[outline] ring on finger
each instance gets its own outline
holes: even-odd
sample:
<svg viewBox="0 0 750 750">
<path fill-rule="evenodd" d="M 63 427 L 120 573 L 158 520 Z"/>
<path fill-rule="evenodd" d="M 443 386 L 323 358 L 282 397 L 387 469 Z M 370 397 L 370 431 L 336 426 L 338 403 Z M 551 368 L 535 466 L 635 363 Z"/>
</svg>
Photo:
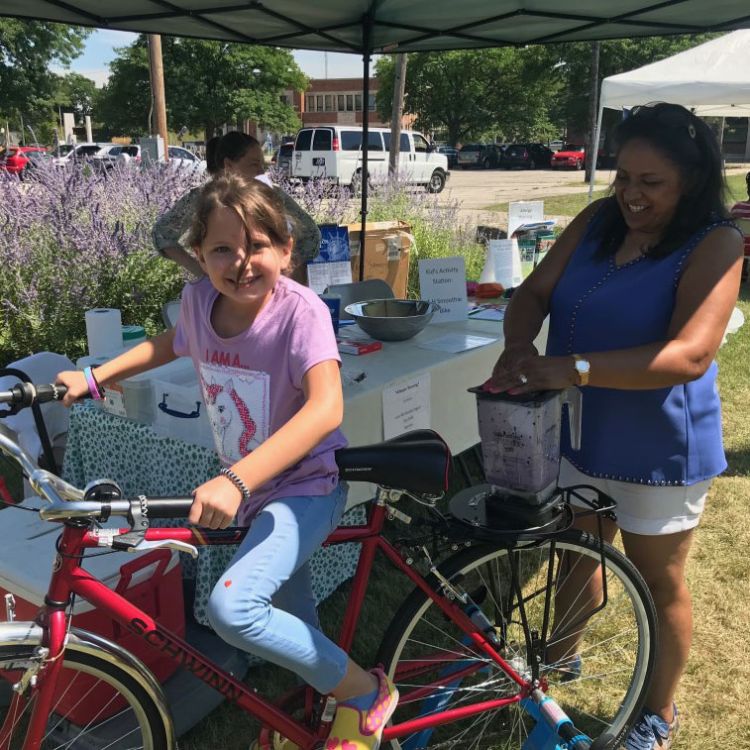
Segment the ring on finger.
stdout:
<svg viewBox="0 0 750 750">
<path fill-rule="evenodd" d="M 520 374 L 519 375 L 519 380 L 522 385 L 526 385 L 528 383 L 528 379 L 526 375 L 522 373 Z"/>
</svg>

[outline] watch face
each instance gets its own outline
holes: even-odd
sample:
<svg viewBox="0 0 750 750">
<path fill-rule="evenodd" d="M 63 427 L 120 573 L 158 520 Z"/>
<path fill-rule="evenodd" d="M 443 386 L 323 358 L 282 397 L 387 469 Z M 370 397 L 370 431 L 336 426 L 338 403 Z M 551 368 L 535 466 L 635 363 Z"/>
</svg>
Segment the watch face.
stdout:
<svg viewBox="0 0 750 750">
<path fill-rule="evenodd" d="M 588 373 L 590 369 L 590 363 L 585 360 L 577 360 L 575 363 L 575 369 L 580 373 Z"/>
</svg>

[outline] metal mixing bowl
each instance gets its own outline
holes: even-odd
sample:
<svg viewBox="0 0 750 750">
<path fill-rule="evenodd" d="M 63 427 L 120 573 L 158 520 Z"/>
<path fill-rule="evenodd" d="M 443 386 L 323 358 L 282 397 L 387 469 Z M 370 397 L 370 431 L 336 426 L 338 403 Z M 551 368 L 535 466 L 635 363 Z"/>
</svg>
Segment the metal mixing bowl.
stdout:
<svg viewBox="0 0 750 750">
<path fill-rule="evenodd" d="M 436 309 L 436 305 L 432 302 L 421 300 L 387 299 L 381 299 L 358 302 L 346 306 L 345 311 L 354 319 L 361 329 L 374 338 L 386 341 L 397 341 L 411 338 L 423 329 L 431 319 Z"/>
</svg>

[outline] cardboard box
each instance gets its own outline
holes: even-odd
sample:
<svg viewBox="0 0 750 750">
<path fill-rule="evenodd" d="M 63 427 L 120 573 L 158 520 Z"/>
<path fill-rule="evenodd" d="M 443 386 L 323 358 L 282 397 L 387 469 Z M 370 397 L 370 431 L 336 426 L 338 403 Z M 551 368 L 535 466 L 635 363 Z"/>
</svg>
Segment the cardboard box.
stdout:
<svg viewBox="0 0 750 750">
<path fill-rule="evenodd" d="M 385 222 L 368 222 L 366 226 L 363 279 L 383 279 L 390 285 L 396 298 L 406 298 L 409 267 L 410 250 L 413 243 L 410 226 L 402 221 L 387 221 Z M 361 223 L 349 224 L 349 238 L 352 267 L 352 276 L 354 281 L 359 281 Z"/>
</svg>

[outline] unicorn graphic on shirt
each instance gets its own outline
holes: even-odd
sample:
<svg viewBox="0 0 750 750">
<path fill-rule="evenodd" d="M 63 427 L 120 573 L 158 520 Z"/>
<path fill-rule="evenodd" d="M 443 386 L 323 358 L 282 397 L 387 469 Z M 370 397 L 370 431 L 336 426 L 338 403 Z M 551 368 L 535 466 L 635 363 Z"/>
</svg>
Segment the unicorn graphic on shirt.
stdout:
<svg viewBox="0 0 750 750">
<path fill-rule="evenodd" d="M 236 461 L 254 450 L 268 436 L 268 377 L 266 373 L 259 373 L 229 368 L 221 368 L 224 378 L 217 378 L 213 373 L 207 379 L 201 372 L 201 379 L 205 396 L 207 414 L 215 437 L 216 445 L 222 459 Z M 204 365 L 204 369 L 217 369 Z M 229 371 L 233 371 L 231 376 L 227 377 Z"/>
</svg>

